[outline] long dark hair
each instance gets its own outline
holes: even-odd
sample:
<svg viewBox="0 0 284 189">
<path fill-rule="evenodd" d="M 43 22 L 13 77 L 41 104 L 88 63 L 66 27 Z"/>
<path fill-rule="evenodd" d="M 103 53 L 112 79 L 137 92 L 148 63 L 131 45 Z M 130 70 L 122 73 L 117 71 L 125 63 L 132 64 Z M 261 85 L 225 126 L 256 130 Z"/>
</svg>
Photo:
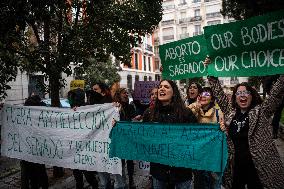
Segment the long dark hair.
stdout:
<svg viewBox="0 0 284 189">
<path fill-rule="evenodd" d="M 167 80 L 165 79 L 160 81 L 159 86 L 163 81 L 167 81 L 171 86 L 173 90 L 173 95 L 171 101 L 169 105 L 169 108 L 173 111 L 177 118 L 180 122 L 183 122 L 184 117 L 186 109 L 185 105 L 181 97 L 180 92 L 175 82 L 171 80 Z M 152 121 L 155 121 L 159 116 L 160 109 L 163 107 L 162 102 L 157 98 L 155 102 L 154 110 L 151 112 L 152 116 L 151 117 Z"/>
<path fill-rule="evenodd" d="M 237 103 L 236 102 L 236 95 L 237 89 L 241 86 L 247 87 L 246 88 L 246 90 L 249 91 L 252 97 L 252 99 L 250 107 L 248 108 L 249 110 L 262 103 L 262 100 L 260 96 L 256 90 L 250 86 L 247 82 L 243 82 L 243 83 L 238 84 L 234 87 L 232 97 L 232 107 L 238 109 L 240 109 Z"/>
<path fill-rule="evenodd" d="M 120 88 L 116 90 L 113 98 L 113 102 L 117 102 L 122 103 L 121 94 L 122 93 L 125 91 L 127 91 L 127 89 L 125 88 Z"/>
<path fill-rule="evenodd" d="M 197 101 L 195 100 L 197 99 L 190 99 L 188 94 L 189 92 L 190 86 L 194 84 L 197 86 L 198 90 L 198 94 L 200 94 L 202 91 L 202 87 L 199 83 L 195 82 L 191 82 L 187 88 L 186 93 L 188 101 L 189 100 Z"/>
</svg>

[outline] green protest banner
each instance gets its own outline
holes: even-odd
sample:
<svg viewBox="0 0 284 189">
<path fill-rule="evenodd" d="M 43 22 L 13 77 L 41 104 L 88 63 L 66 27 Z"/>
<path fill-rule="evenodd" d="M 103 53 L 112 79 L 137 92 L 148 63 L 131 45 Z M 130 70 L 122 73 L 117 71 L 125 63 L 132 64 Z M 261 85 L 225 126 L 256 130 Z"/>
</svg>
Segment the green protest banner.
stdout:
<svg viewBox="0 0 284 189">
<path fill-rule="evenodd" d="M 140 160 L 168 165 L 178 167 L 182 167 L 219 172 L 223 172 L 225 168 L 228 156 L 226 138 L 225 134 L 220 130 L 218 124 L 176 124 L 154 123 L 128 122 L 118 122 L 111 132 L 110 157 L 117 157 L 130 160 Z"/>
<path fill-rule="evenodd" d="M 168 79 L 177 80 L 181 79 L 199 77 L 206 76 L 206 69 L 202 62 L 205 58 L 207 54 L 206 41 L 203 35 L 197 36 L 181 40 L 165 44 L 160 46 L 159 49 L 160 56 L 163 70 L 162 73 L 163 78 Z"/>
<path fill-rule="evenodd" d="M 259 76 L 279 74 L 284 73 L 284 10 L 280 11 L 274 12 L 261 16 L 255 17 L 241 21 L 225 24 L 205 27 L 205 36 L 207 43 L 208 52 L 212 60 L 213 64 L 209 65 L 208 70 L 209 75 L 225 77 L 236 76 Z"/>
</svg>

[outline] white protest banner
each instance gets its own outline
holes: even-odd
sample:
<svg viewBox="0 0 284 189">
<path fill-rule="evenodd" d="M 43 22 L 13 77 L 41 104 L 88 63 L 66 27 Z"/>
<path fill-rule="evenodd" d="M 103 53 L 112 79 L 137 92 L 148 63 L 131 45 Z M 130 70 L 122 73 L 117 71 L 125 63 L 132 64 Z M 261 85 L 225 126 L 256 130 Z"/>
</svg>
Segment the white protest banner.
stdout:
<svg viewBox="0 0 284 189">
<path fill-rule="evenodd" d="M 109 134 L 112 128 L 112 121 L 114 117 L 118 121 L 119 114 L 112 104 L 104 104 L 102 105 L 96 105 L 80 107 L 75 112 L 71 109 L 44 107 L 26 106 L 4 105 L 2 113 L 2 124 L 1 132 L 2 144 L 1 151 L 3 156 L 20 159 L 32 162 L 68 168 L 93 171 L 104 172 L 115 174 L 121 174 L 122 168 L 120 158 L 109 158 L 109 145 L 110 143 Z"/>
</svg>

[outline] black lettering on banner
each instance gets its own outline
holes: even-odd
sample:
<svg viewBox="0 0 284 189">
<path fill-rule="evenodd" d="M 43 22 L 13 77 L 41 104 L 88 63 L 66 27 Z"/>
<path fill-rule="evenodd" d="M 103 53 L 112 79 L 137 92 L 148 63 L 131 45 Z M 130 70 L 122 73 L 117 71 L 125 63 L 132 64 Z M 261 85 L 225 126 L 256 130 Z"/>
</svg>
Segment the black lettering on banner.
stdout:
<svg viewBox="0 0 284 189">
<path fill-rule="evenodd" d="M 21 153 L 22 151 L 21 146 L 21 142 L 20 135 L 17 133 L 8 133 L 8 138 L 7 142 L 9 146 L 8 147 L 8 151 L 12 151 Z"/>
<path fill-rule="evenodd" d="M 62 159 L 63 157 L 63 145 L 61 140 L 57 139 L 47 138 L 36 136 L 27 136 L 25 140 L 29 147 L 27 153 L 33 155 L 33 156 L 46 157 L 53 159 Z"/>
</svg>

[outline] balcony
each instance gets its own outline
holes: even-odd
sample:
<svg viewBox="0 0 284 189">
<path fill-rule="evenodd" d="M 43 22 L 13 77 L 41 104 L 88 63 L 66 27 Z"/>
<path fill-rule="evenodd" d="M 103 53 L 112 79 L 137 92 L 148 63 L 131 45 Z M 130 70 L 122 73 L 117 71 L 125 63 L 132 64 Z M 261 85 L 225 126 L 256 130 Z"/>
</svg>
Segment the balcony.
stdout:
<svg viewBox="0 0 284 189">
<path fill-rule="evenodd" d="M 180 34 L 180 39 L 188 38 L 189 37 L 189 33 L 182 33 L 184 34 Z"/>
<path fill-rule="evenodd" d="M 174 35 L 166 35 L 168 36 L 163 36 L 163 40 L 170 40 L 174 39 Z"/>
<path fill-rule="evenodd" d="M 153 46 L 148 44 L 146 44 L 145 49 L 149 51 L 153 52 Z"/>
<path fill-rule="evenodd" d="M 193 32 L 193 36 L 195 36 L 203 34 L 203 32 L 199 31 L 195 31 L 197 32 Z"/>
<path fill-rule="evenodd" d="M 179 24 L 186 23 L 192 18 L 188 17 L 187 18 L 183 18 L 179 19 Z"/>
<path fill-rule="evenodd" d="M 192 3 L 197 3 L 201 2 L 201 0 L 193 0 Z"/>
<path fill-rule="evenodd" d="M 195 16 L 191 18 L 190 21 L 190 22 L 201 21 L 202 20 L 202 16 Z"/>
<path fill-rule="evenodd" d="M 173 19 L 170 20 L 162 21 L 161 25 L 163 26 L 168 25 L 175 24 L 175 20 Z"/>
<path fill-rule="evenodd" d="M 179 3 L 178 6 L 183 6 L 187 4 L 186 2 L 181 2 L 183 3 Z"/>
<path fill-rule="evenodd" d="M 220 17 L 223 15 L 219 12 L 215 12 L 211 13 L 207 13 L 206 15 L 206 18 L 211 18 Z"/>
<path fill-rule="evenodd" d="M 167 5 L 162 7 L 164 8 L 162 9 L 166 10 L 175 9 L 175 5 Z"/>
<path fill-rule="evenodd" d="M 212 2 L 217 0 L 204 0 L 204 2 Z"/>
</svg>

